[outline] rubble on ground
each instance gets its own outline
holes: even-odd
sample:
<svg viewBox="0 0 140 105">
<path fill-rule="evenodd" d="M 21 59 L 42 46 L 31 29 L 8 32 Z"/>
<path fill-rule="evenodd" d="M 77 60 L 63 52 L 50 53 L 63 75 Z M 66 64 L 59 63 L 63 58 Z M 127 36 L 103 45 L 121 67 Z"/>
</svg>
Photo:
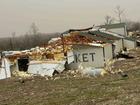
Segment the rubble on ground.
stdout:
<svg viewBox="0 0 140 105">
<path fill-rule="evenodd" d="M 79 78 L 84 76 L 85 77 L 90 77 L 103 76 L 105 74 L 122 74 L 120 75 L 124 74 L 124 72 L 130 69 L 134 68 L 138 68 L 140 67 L 139 64 L 140 62 L 139 49 L 135 49 L 137 50 L 133 50 L 129 52 L 129 55 L 134 57 L 135 58 L 129 59 L 122 58 L 109 60 L 106 64 L 106 67 L 103 69 L 94 68 L 94 67 L 85 68 L 81 66 L 82 67 L 78 69 L 80 70 L 66 70 L 61 73 L 55 74 L 51 77 L 47 76 L 42 76 L 47 80 L 56 80 L 66 78 L 66 79 L 73 78 Z M 12 73 L 15 77 L 26 78 L 31 78 L 36 75 L 29 74 L 26 72 L 14 70 Z M 81 70 L 82 69 L 84 70 Z"/>
<path fill-rule="evenodd" d="M 26 72 L 16 70 L 12 72 L 13 76 L 17 77 L 26 78 L 30 78 L 34 76 L 31 74 L 29 74 Z"/>
</svg>

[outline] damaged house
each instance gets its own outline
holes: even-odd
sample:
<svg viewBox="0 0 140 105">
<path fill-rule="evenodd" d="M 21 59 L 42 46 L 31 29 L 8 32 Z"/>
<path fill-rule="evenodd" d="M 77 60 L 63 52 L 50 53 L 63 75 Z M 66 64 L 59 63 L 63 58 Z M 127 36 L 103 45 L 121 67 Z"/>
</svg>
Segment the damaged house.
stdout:
<svg viewBox="0 0 140 105">
<path fill-rule="evenodd" d="M 71 69 L 78 69 L 79 67 L 79 65 L 81 65 L 85 67 L 98 67 L 96 68 L 104 67 L 106 61 L 113 58 L 113 55 L 112 42 L 107 40 L 100 37 L 101 38 L 91 35 L 90 35 L 85 32 L 72 32 L 68 34 L 70 35 L 66 37 L 68 37 L 73 40 L 65 40 L 65 37 L 64 40 L 64 47 L 70 45 L 71 45 L 71 50 L 69 51 L 67 51 L 67 56 L 68 68 Z"/>
<path fill-rule="evenodd" d="M 106 29 L 107 31 L 115 33 L 126 37 L 128 36 L 127 33 L 127 28 L 125 23 L 117 23 L 113 24 L 110 24 L 97 26 L 97 27 Z"/>
<path fill-rule="evenodd" d="M 136 40 L 133 38 L 128 36 L 127 32 L 127 28 L 125 23 L 116 23 L 116 24 L 102 25 L 96 27 L 103 28 L 107 31 L 110 32 L 111 32 L 115 34 L 118 34 L 116 35 L 120 37 L 120 36 L 124 37 L 122 38 L 122 42 L 123 48 L 132 49 L 136 48 L 137 44 Z M 120 43 L 119 41 L 118 43 Z"/>
<path fill-rule="evenodd" d="M 70 59 L 71 62 L 73 60 L 71 59 L 75 60 L 70 64 L 69 65 L 70 69 L 77 69 L 81 64 L 85 67 L 91 67 L 89 66 L 96 67 L 104 67 L 107 61 L 111 59 L 117 55 L 126 48 L 129 49 L 134 49 L 136 46 L 136 41 L 128 37 L 126 37 L 126 31 L 125 33 L 126 26 L 122 27 L 125 24 L 120 24 L 122 25 L 117 25 L 117 26 L 113 28 L 119 28 L 120 31 L 121 29 L 121 34 L 125 34 L 125 35 L 121 35 L 117 33 L 109 31 L 110 30 L 102 29 L 95 29 L 83 30 L 85 31 L 78 30 L 78 32 L 79 36 L 83 36 L 89 38 L 93 40 L 93 42 L 86 44 L 81 42 L 80 44 L 72 44 L 73 55 L 72 54 L 69 54 L 68 52 L 68 63 Z M 73 32 L 69 33 L 72 34 Z M 118 26 L 122 26 L 120 27 Z M 72 55 L 73 57 L 72 59 Z"/>
<path fill-rule="evenodd" d="M 56 73 L 61 73 L 66 69 L 79 69 L 80 64 L 81 65 L 86 68 L 90 67 L 101 68 L 105 67 L 106 63 L 115 56 L 126 48 L 128 49 L 132 49 L 136 47 L 136 41 L 133 39 L 127 36 L 125 24 L 120 23 L 122 24 L 103 25 L 103 26 L 92 27 L 85 29 L 71 29 L 61 34 L 63 36 L 55 38 L 51 40 L 45 45 L 27 50 L 23 51 L 12 51 L 7 53 L 6 58 L 9 59 L 12 66 L 10 66 L 11 71 L 16 70 L 29 73 L 30 74 L 32 74 L 44 76 L 46 75 L 51 77 L 52 76 Z"/>
<path fill-rule="evenodd" d="M 30 49 L 32 50 L 21 51 L 17 51 L 3 52 L 5 55 L 8 60 L 9 58 L 10 67 L 9 65 L 10 72 L 17 73 L 18 73 L 22 72 L 21 75 L 24 76 L 24 73 L 23 72 L 28 72 L 26 73 L 32 74 L 44 76 L 46 75 L 49 76 L 53 76 L 54 72 L 60 73 L 65 69 L 64 65 L 66 61 L 60 61 L 57 59 L 62 59 L 61 56 L 57 56 L 59 54 L 53 54 L 54 55 L 56 55 L 52 57 L 52 55 L 50 57 L 51 52 L 52 53 L 51 51 L 55 51 L 53 49 L 54 48 L 50 48 L 53 50 L 49 51 L 51 50 L 48 50 L 43 48 L 37 47 L 35 48 Z M 20 74 L 16 74 L 16 75 L 20 75 Z M 47 52 L 49 53 L 46 53 Z"/>
</svg>

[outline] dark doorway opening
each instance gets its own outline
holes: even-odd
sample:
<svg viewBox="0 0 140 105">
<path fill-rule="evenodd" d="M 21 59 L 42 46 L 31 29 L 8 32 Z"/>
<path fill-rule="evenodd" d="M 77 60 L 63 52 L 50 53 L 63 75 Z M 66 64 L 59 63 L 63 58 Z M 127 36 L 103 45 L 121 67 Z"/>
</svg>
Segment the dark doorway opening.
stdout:
<svg viewBox="0 0 140 105">
<path fill-rule="evenodd" d="M 140 42 L 138 40 L 137 42 L 137 46 L 140 47 Z"/>
<path fill-rule="evenodd" d="M 22 58 L 18 59 L 18 65 L 19 71 L 24 71 L 25 73 L 28 69 L 29 58 L 28 60 L 28 58 Z"/>
</svg>

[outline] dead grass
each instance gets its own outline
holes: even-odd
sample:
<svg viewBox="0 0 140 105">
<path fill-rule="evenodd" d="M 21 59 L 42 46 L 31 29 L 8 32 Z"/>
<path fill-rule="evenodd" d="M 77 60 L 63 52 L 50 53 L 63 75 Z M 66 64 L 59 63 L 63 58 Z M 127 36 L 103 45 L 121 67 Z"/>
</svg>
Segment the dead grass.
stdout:
<svg viewBox="0 0 140 105">
<path fill-rule="evenodd" d="M 130 64 L 134 66 L 130 66 L 126 64 L 128 63 L 129 65 L 130 60 L 126 60 L 123 62 L 117 62 L 115 69 L 117 69 L 118 65 L 121 70 L 121 66 L 119 66 L 119 64 L 121 65 L 125 64 L 128 66 L 122 67 L 125 70 L 129 77 L 128 78 L 124 78 L 117 74 L 115 75 L 109 75 L 104 77 L 92 78 L 84 78 L 80 77 L 72 78 L 61 78 L 57 80 L 47 80 L 44 78 L 40 77 L 36 77 L 33 79 L 26 79 L 24 83 L 19 82 L 18 78 L 13 78 L 5 80 L 0 81 L 0 105 L 96 105 L 139 105 L 140 101 L 140 67 L 137 66 L 140 64 L 138 57 L 139 53 L 140 55 L 140 50 L 139 50 L 132 54 L 136 57 L 132 61 L 132 58 Z"/>
</svg>

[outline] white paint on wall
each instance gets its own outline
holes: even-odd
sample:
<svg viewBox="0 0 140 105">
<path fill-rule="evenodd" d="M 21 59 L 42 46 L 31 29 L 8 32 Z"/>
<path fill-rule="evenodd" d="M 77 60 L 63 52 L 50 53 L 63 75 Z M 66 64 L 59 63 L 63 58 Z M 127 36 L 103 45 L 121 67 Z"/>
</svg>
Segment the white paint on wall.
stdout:
<svg viewBox="0 0 140 105">
<path fill-rule="evenodd" d="M 136 46 L 136 41 L 128 40 L 129 39 L 125 39 L 123 40 L 124 44 L 124 48 L 125 47 L 129 49 L 134 49 Z"/>
<path fill-rule="evenodd" d="M 70 69 L 78 69 L 79 65 L 81 65 L 85 68 L 86 67 L 104 67 L 104 62 L 103 49 L 102 47 L 98 47 L 85 45 L 74 45 L 73 48 L 74 58 L 74 62 L 69 65 Z"/>
<path fill-rule="evenodd" d="M 116 40 L 114 44 L 115 44 L 115 50 L 114 51 L 115 55 L 120 52 L 123 48 L 123 39 L 119 39 L 121 40 Z"/>
<path fill-rule="evenodd" d="M 49 63 L 51 62 L 34 61 L 32 61 L 29 63 L 28 72 L 28 73 L 41 75 L 42 76 L 46 76 L 44 75 L 52 77 L 55 70 L 59 72 L 60 73 L 66 68 L 64 66 L 66 61 L 54 62 Z"/>
<path fill-rule="evenodd" d="M 104 46 L 105 56 L 105 62 L 106 62 L 111 59 L 113 58 L 113 53 L 112 44 L 107 44 Z"/>
<path fill-rule="evenodd" d="M 0 80 L 3 79 L 10 78 L 11 77 L 10 64 L 9 60 L 5 58 L 2 59 L 2 64 L 0 68 Z"/>
<path fill-rule="evenodd" d="M 67 60 L 68 64 L 72 63 L 74 60 L 74 56 L 73 51 L 69 51 L 68 53 L 67 51 Z"/>
<path fill-rule="evenodd" d="M 124 36 L 128 36 L 127 35 L 125 28 L 126 27 L 121 27 L 123 28 L 118 28 L 108 29 L 108 31 L 113 32 Z"/>
</svg>

